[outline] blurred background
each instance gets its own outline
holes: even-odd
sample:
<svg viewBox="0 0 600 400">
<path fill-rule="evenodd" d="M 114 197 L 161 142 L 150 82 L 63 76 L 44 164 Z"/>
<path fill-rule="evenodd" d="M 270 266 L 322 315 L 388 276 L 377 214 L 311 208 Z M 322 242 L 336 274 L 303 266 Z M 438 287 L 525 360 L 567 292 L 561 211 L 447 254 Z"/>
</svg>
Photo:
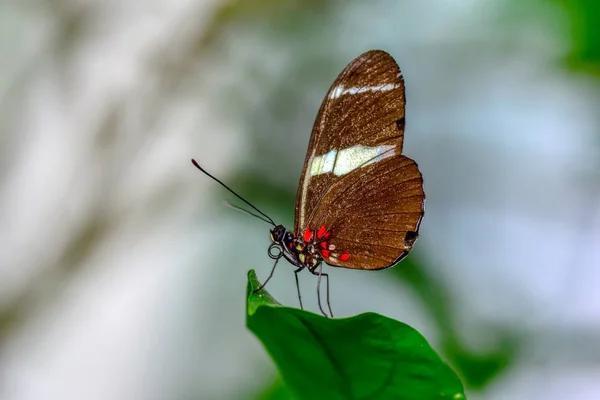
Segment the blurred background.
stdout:
<svg viewBox="0 0 600 400">
<path fill-rule="evenodd" d="M 403 321 L 420 330 L 463 379 L 470 399 L 600 399 L 600 22 L 600 3 L 594 0 L 425 0 L 385 1 L 148 0 L 144 1 L 4 0 L 0 8 L 0 399 L 291 399 L 267 353 L 244 326 L 246 270 L 254 268 L 263 280 L 270 270 L 268 225 L 223 206 L 232 196 L 191 166 L 192 157 L 282 224 L 293 226 L 295 193 L 314 118 L 330 83 L 349 61 L 368 49 L 385 49 L 399 62 L 406 82 L 407 114 L 405 153 L 418 161 L 424 176 L 427 201 L 421 236 L 412 254 L 396 268 L 377 272 L 330 269 L 333 312 L 341 317 L 371 310 Z M 292 266 L 281 263 L 268 289 L 281 303 L 297 306 Z M 316 310 L 314 277 L 303 273 L 301 284 L 308 309 Z"/>
</svg>

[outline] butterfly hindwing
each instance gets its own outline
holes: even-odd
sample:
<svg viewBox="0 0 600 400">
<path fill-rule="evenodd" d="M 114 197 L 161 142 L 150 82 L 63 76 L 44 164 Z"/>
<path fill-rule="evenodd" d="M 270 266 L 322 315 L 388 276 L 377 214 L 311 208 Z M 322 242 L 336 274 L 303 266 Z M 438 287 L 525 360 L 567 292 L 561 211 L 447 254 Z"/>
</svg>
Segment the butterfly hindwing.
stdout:
<svg viewBox="0 0 600 400">
<path fill-rule="evenodd" d="M 420 222 L 423 215 L 423 181 L 416 163 L 408 157 L 396 156 L 368 166 L 359 174 L 349 175 L 348 179 L 338 181 L 330 188 L 326 197 L 317 207 L 308 223 L 310 227 L 316 229 L 324 225 L 328 237 L 322 237 L 329 251 L 322 256 L 327 264 L 349 268 L 368 269 L 380 269 L 388 267 L 396 263 L 408 253 L 417 237 Z"/>
</svg>

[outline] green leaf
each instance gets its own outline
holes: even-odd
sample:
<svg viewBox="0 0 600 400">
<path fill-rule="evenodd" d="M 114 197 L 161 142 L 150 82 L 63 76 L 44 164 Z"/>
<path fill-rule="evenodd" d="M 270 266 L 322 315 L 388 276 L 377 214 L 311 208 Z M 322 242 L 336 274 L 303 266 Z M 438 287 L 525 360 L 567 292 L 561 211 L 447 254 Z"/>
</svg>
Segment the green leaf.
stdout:
<svg viewBox="0 0 600 400">
<path fill-rule="evenodd" d="M 330 319 L 306 311 L 282 306 L 265 290 L 254 292 L 260 285 L 253 270 L 248 272 L 247 301 L 247 326 L 261 341 L 277 365 L 287 387 L 300 399 L 380 399 L 413 400 L 444 399 L 461 400 L 466 399 L 461 382 L 452 369 L 441 360 L 422 335 L 408 325 L 374 313 L 361 314 L 350 318 Z"/>
</svg>

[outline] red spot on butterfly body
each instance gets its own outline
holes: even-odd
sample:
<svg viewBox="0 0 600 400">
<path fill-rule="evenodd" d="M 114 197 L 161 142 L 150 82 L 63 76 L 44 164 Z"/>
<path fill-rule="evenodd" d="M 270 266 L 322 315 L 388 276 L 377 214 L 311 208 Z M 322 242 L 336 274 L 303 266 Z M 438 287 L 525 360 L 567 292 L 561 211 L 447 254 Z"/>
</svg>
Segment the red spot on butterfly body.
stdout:
<svg viewBox="0 0 600 400">
<path fill-rule="evenodd" d="M 326 225 L 322 225 L 319 229 L 317 233 L 317 236 L 319 239 L 323 237 L 323 236 L 327 230 L 325 226 Z"/>
<path fill-rule="evenodd" d="M 320 244 L 323 249 L 326 249 L 328 246 L 327 242 L 321 242 L 321 244 Z"/>
<path fill-rule="evenodd" d="M 346 253 L 342 254 L 339 258 L 341 259 L 339 260 L 345 261 L 349 259 L 350 255 L 351 254 Z"/>
<path fill-rule="evenodd" d="M 330 251 L 328 250 L 322 250 L 321 253 L 323 257 L 329 257 L 330 253 Z"/>
<path fill-rule="evenodd" d="M 290 249 L 294 248 L 293 247 L 293 242 L 290 242 L 289 245 Z"/>
<path fill-rule="evenodd" d="M 325 238 L 329 238 L 331 236 L 331 232 L 329 231 L 327 231 L 324 235 Z"/>
<path fill-rule="evenodd" d="M 304 233 L 304 237 L 303 235 L 304 242 L 309 242 L 313 235 L 313 232 L 308 228 L 307 227 Z"/>
</svg>

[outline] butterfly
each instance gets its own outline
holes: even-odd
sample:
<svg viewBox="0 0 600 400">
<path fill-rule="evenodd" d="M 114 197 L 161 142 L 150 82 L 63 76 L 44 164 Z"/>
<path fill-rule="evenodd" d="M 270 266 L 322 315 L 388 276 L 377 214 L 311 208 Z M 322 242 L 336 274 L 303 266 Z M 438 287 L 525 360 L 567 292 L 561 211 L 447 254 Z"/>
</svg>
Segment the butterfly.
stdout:
<svg viewBox="0 0 600 400">
<path fill-rule="evenodd" d="M 378 270 L 392 267 L 408 255 L 418 237 L 420 224 L 423 218 L 425 197 L 422 176 L 416 162 L 402 154 L 405 125 L 405 91 L 404 82 L 399 66 L 389 54 L 381 50 L 372 50 L 362 54 L 349 63 L 333 82 L 317 114 L 300 178 L 295 205 L 295 221 L 293 231 L 277 224 L 265 214 L 207 172 L 193 160 L 194 165 L 254 209 L 259 215 L 238 207 L 234 207 L 272 224 L 268 254 L 275 262 L 268 277 L 257 290 L 262 289 L 272 277 L 279 260 L 283 258 L 295 266 L 296 285 L 301 308 L 303 308 L 297 274 L 304 269 L 318 276 L 317 287 L 318 306 L 323 315 L 328 316 L 322 306 L 320 290 L 322 278 L 326 280 L 326 298 L 329 314 L 333 317 L 329 296 L 329 275 L 323 272 L 323 263 L 335 267 L 366 270 Z"/>
</svg>

